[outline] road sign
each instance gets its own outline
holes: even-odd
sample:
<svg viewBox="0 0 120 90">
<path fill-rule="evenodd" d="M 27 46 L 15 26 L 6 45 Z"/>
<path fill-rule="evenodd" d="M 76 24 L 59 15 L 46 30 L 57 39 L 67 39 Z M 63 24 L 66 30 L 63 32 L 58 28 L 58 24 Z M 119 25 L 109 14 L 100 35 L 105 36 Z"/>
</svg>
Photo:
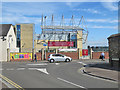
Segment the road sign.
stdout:
<svg viewBox="0 0 120 90">
<path fill-rule="evenodd" d="M 43 46 L 47 46 L 48 45 L 44 43 Z"/>
</svg>

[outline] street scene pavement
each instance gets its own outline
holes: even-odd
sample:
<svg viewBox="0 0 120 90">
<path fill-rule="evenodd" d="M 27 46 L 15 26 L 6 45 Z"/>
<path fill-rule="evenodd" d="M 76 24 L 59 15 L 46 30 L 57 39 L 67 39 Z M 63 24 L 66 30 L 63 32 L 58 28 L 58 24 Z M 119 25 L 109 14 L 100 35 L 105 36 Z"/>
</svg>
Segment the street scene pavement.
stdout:
<svg viewBox="0 0 120 90">
<path fill-rule="evenodd" d="M 7 82 L 5 81 L 7 80 L 2 79 L 4 82 L 6 86 L 2 86 L 4 87 L 3 88 L 9 87 L 7 88 L 15 88 L 15 86 L 19 85 L 18 86 L 22 88 L 80 88 L 84 90 L 88 90 L 92 88 L 110 88 L 116 90 L 117 90 L 118 86 L 118 71 L 114 70 L 108 70 L 100 68 L 96 68 L 92 66 L 98 64 L 96 63 L 103 64 L 108 63 L 108 60 L 103 61 L 99 60 L 74 60 L 71 62 L 62 62 L 50 63 L 46 61 L 30 62 L 31 61 L 23 62 L 3 62 L 2 65 L 2 75 L 4 76 L 16 84 L 18 85 L 16 85 L 11 85 L 11 83 Z M 87 66 L 88 64 L 89 66 L 89 67 Z M 91 68 L 90 66 L 91 64 Z"/>
</svg>

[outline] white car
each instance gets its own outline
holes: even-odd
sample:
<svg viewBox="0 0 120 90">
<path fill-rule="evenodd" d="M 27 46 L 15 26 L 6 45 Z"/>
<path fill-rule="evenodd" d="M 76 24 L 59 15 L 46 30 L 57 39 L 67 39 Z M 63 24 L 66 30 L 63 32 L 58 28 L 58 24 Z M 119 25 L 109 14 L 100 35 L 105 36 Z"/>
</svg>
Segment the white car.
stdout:
<svg viewBox="0 0 120 90">
<path fill-rule="evenodd" d="M 48 60 L 51 64 L 52 63 L 56 61 L 63 61 L 68 62 L 72 61 L 72 58 L 69 57 L 61 54 L 51 54 L 48 56 Z"/>
</svg>

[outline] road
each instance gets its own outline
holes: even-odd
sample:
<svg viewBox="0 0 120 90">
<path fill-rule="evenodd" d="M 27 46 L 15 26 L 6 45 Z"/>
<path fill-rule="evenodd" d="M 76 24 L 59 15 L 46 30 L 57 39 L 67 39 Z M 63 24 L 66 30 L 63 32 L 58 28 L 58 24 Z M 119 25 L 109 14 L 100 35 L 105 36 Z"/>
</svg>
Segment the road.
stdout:
<svg viewBox="0 0 120 90">
<path fill-rule="evenodd" d="M 81 88 L 85 89 L 92 88 L 118 88 L 118 83 L 117 83 L 107 80 L 96 78 L 89 76 L 81 72 L 81 70 L 80 69 L 84 66 L 78 62 L 82 62 L 78 60 L 78 61 L 67 62 L 53 63 L 49 63 L 45 61 L 46 62 L 6 62 L 2 63 L 2 75 L 6 77 L 17 84 L 23 88 Z"/>
</svg>

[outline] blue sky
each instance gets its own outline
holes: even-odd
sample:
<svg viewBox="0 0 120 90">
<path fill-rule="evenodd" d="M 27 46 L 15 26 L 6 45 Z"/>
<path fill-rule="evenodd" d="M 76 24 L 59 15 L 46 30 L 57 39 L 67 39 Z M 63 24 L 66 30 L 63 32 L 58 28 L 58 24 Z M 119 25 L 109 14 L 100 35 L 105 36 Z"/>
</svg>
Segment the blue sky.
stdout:
<svg viewBox="0 0 120 90">
<path fill-rule="evenodd" d="M 41 18 L 42 14 L 45 16 L 47 16 L 47 23 L 48 25 L 51 21 L 51 17 L 53 13 L 54 15 L 54 22 L 56 25 L 60 24 L 62 13 L 64 16 L 64 20 L 65 18 L 66 25 L 69 24 L 70 20 L 72 15 L 74 15 L 74 21 L 77 26 L 82 15 L 83 16 L 84 16 L 85 21 L 84 25 L 86 25 L 88 29 L 89 33 L 88 36 L 88 40 L 87 44 L 93 46 L 91 45 L 98 46 L 104 46 L 108 45 L 107 39 L 111 34 L 115 34 L 118 33 L 118 7 L 117 2 L 15 2 L 3 2 L 2 5 L 2 22 L 0 23 L 8 23 L 12 24 L 21 23 L 35 23 L 35 30 L 37 34 L 41 33 L 41 27 L 40 29 L 41 22 Z"/>
</svg>

